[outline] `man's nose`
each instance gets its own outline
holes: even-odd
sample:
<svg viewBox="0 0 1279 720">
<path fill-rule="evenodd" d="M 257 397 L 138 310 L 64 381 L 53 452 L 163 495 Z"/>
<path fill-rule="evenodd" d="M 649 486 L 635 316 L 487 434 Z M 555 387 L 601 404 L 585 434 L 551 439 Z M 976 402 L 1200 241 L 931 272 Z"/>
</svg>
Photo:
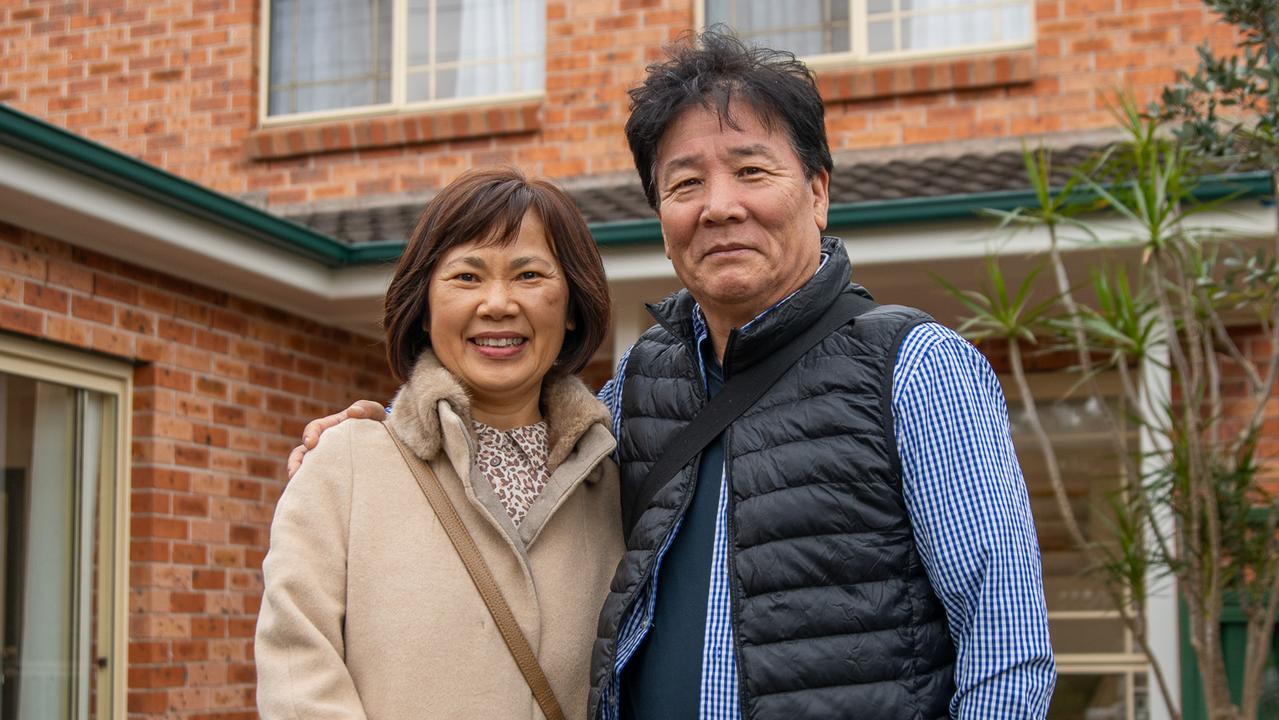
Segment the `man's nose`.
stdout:
<svg viewBox="0 0 1279 720">
<path fill-rule="evenodd" d="M 716 224 L 739 221 L 744 218 L 745 210 L 740 198 L 740 189 L 732 179 L 709 179 L 706 184 L 705 201 L 701 219 L 704 224 Z"/>
</svg>

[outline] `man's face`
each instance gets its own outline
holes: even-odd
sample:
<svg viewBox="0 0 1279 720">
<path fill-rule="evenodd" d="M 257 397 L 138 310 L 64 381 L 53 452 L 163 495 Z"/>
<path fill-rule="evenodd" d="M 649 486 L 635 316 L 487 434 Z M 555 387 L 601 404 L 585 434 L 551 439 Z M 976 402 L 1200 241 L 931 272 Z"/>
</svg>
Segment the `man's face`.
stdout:
<svg viewBox="0 0 1279 720">
<path fill-rule="evenodd" d="M 741 325 L 803 285 L 814 273 L 820 260 L 820 236 L 826 225 L 829 174 L 823 170 L 809 180 L 783 129 L 769 133 L 749 107 L 734 103 L 729 109 L 740 131 L 722 123 L 716 112 L 696 105 L 675 118 L 657 146 L 655 175 L 665 251 L 681 281 L 708 314 Z"/>
</svg>

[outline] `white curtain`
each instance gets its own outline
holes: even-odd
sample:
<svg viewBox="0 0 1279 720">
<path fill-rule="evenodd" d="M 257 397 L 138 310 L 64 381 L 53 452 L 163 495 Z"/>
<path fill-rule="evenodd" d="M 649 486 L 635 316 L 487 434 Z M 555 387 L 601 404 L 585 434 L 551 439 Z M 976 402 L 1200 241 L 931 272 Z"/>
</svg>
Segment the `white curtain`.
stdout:
<svg viewBox="0 0 1279 720">
<path fill-rule="evenodd" d="M 70 717 L 71 704 L 72 624 L 73 546 L 72 520 L 74 507 L 74 391 L 67 387 L 42 382 L 36 383 L 24 564 L 23 616 L 20 657 L 20 689 L 18 701 L 18 720 L 45 720 Z"/>
<path fill-rule="evenodd" d="M 925 50 L 1019 41 L 1030 39 L 1030 0 L 1001 0 L 1000 6 L 994 6 L 992 0 L 901 0 L 902 10 L 941 10 L 936 13 L 904 19 L 902 27 L 902 50 Z"/>
<path fill-rule="evenodd" d="M 991 8 L 973 9 L 973 5 L 986 3 L 975 3 L 970 0 L 903 0 L 902 9 L 942 11 L 910 16 L 902 18 L 901 50 L 923 50 L 991 43 L 994 38 L 994 12 Z"/>
<path fill-rule="evenodd" d="M 868 0 L 868 17 L 853 17 L 854 23 L 867 22 L 868 44 L 870 53 L 921 50 L 933 50 L 1029 39 L 1030 27 L 1029 0 L 897 0 Z M 810 55 L 831 51 L 843 51 L 845 47 L 824 48 L 820 31 L 793 29 L 825 23 L 821 0 L 778 2 L 774 0 L 706 0 L 706 24 L 726 23 L 754 44 L 792 51 L 800 55 Z M 900 46 L 895 47 L 894 22 L 900 23 Z M 892 14 L 882 14 L 895 9 L 904 14 L 894 21 Z M 1002 7 L 995 7 L 994 2 L 1003 2 Z"/>
<path fill-rule="evenodd" d="M 381 103 L 390 101 L 391 16 L 392 0 L 273 0 L 271 5 L 270 70 L 270 115 L 316 111 Z"/>
<path fill-rule="evenodd" d="M 459 69 L 439 69 L 437 97 L 470 97 L 507 94 L 540 89 L 543 85 L 545 34 L 545 9 L 543 0 L 439 0 L 441 5 L 460 3 L 459 11 L 448 15 L 441 14 L 441 24 L 435 35 L 441 39 L 450 34 L 457 39 L 457 59 L 464 63 Z M 520 55 L 534 55 L 537 59 L 524 62 L 515 59 Z M 497 63 L 467 64 L 473 61 L 487 61 L 506 60 Z M 452 27 L 445 24 L 446 18 L 454 23 Z"/>
<path fill-rule="evenodd" d="M 460 27 L 456 29 L 459 46 L 459 59 L 463 61 L 490 58 L 500 54 L 499 47 L 515 49 L 517 41 L 513 0 L 471 0 L 463 3 L 458 14 Z M 509 93 L 514 90 L 514 74 L 508 65 L 466 65 L 456 70 L 456 82 L 453 89 L 454 97 L 462 97 Z M 441 36 L 455 29 L 441 26 L 437 36 Z M 448 70 L 441 70 L 441 75 L 447 74 Z"/>
</svg>

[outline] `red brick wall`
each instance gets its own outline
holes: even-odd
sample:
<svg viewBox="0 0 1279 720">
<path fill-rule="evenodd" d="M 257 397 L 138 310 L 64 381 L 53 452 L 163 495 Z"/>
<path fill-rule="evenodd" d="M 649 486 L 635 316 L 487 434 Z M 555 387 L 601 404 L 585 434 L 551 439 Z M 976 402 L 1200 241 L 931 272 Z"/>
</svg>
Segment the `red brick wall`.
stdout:
<svg viewBox="0 0 1279 720">
<path fill-rule="evenodd" d="M 377 343 L 211 289 L 122 262 L 0 223 L 0 330 L 106 353 L 135 362 L 133 408 L 129 623 L 128 709 L 131 717 L 254 718 L 252 640 L 262 585 L 260 569 L 275 501 L 283 488 L 284 460 L 307 420 L 340 408 L 359 397 L 387 399 L 393 388 Z"/>
<path fill-rule="evenodd" d="M 216 189 L 233 194 L 261 192 L 274 206 L 425 190 L 437 187 L 469 166 L 512 161 L 536 173 L 562 178 L 631 169 L 621 132 L 626 110 L 625 90 L 638 79 L 661 45 L 693 25 L 693 0 L 548 0 L 546 101 L 509 110 L 483 109 L 303 126 L 264 134 L 257 129 L 257 3 L 252 0 L 95 0 L 64 2 L 29 0 L 0 7 L 0 100 Z M 835 150 L 1102 128 L 1112 125 L 1105 98 L 1114 88 L 1131 87 L 1145 99 L 1173 77 L 1175 68 L 1194 65 L 1194 45 L 1210 34 L 1223 43 L 1230 38 L 1194 0 L 1041 0 L 1036 3 L 1037 50 L 1008 57 L 877 67 L 873 70 L 830 69 L 819 73 L 830 103 L 828 127 Z"/>
<path fill-rule="evenodd" d="M 1262 486 L 1270 493 L 1279 496 L 1279 386 L 1276 386 L 1266 403 L 1258 448 L 1258 457 L 1263 467 L 1260 477 Z M 1222 392 L 1225 403 L 1225 412 L 1230 419 L 1224 426 L 1227 432 L 1234 433 L 1252 418 L 1256 405 L 1245 373 L 1234 363 L 1222 363 Z M 1276 350 L 1258 327 L 1235 334 L 1241 350 L 1263 374 L 1269 359 L 1274 356 Z"/>
</svg>

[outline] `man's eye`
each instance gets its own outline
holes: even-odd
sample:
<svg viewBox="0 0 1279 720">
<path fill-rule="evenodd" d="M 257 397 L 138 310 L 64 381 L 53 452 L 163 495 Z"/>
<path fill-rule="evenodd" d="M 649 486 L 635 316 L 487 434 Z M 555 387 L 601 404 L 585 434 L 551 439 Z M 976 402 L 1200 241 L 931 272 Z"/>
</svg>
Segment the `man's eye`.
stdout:
<svg viewBox="0 0 1279 720">
<path fill-rule="evenodd" d="M 689 178 L 678 181 L 674 184 L 673 189 L 681 189 L 693 186 L 697 184 L 699 180 L 695 178 Z"/>
<path fill-rule="evenodd" d="M 751 166 L 752 167 L 745 167 L 740 170 L 738 174 L 745 175 L 754 175 L 762 173 L 764 171 L 760 168 Z"/>
</svg>

